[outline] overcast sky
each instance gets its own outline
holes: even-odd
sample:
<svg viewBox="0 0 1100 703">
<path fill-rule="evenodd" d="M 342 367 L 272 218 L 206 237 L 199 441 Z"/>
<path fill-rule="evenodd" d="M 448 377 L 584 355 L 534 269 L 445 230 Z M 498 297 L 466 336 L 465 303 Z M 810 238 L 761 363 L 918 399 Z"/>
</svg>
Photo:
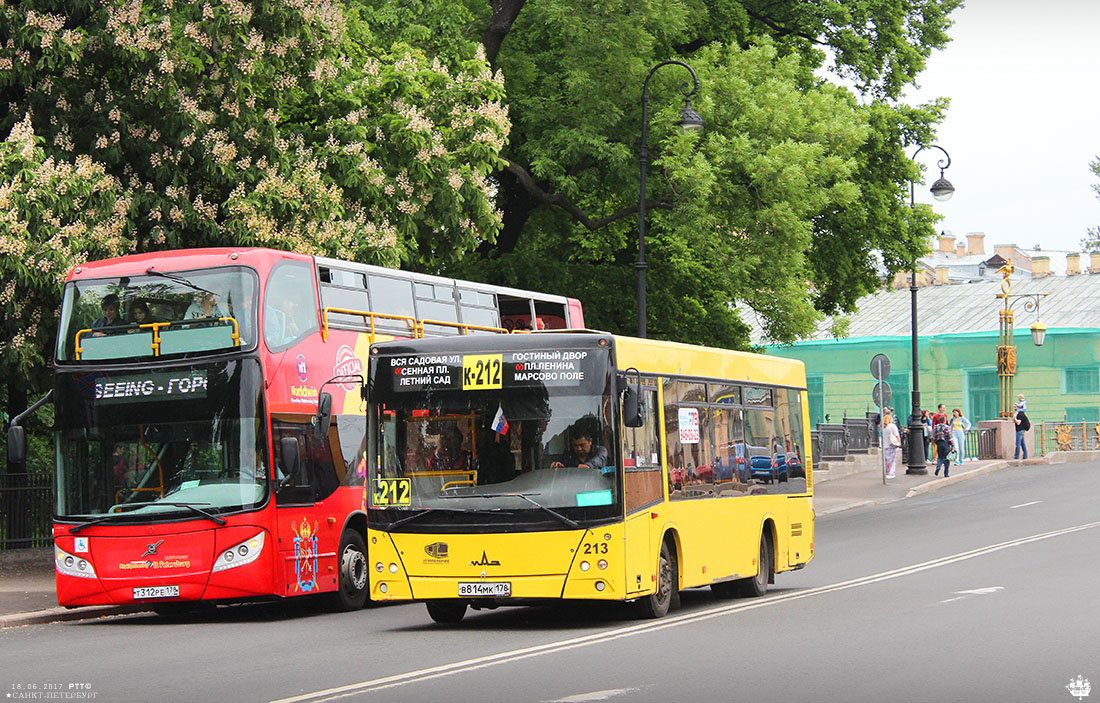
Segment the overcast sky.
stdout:
<svg viewBox="0 0 1100 703">
<path fill-rule="evenodd" d="M 1043 249 L 1077 251 L 1088 227 L 1100 226 L 1100 203 L 1090 185 L 1100 182 L 1089 170 L 1089 163 L 1100 154 L 1100 43 L 1100 0 L 970 0 L 952 15 L 951 43 L 930 58 L 926 70 L 918 77 L 919 90 L 909 92 L 905 102 L 922 103 L 940 95 L 952 100 L 935 142 L 948 151 L 953 162 L 944 175 L 957 188 L 951 201 L 935 202 L 927 190 L 940 173 L 936 165 L 939 150 L 925 149 L 916 159 L 925 165 L 925 184 L 917 186 L 916 202 L 934 203 L 934 210 L 945 217 L 937 226 L 962 239 L 969 232 L 984 232 L 987 253 L 996 244 L 1015 244 L 1028 250 L 1039 244 Z"/>
</svg>

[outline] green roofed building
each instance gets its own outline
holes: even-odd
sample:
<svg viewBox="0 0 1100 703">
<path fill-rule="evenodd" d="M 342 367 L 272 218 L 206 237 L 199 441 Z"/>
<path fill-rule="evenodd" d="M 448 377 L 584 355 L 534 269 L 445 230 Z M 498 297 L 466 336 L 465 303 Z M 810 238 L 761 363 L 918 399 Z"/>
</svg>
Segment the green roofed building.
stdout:
<svg viewBox="0 0 1100 703">
<path fill-rule="evenodd" d="M 1100 272 L 1090 266 L 1091 273 L 1057 276 L 1026 273 L 1012 278 L 1012 295 L 1047 293 L 1041 300 L 1038 317 L 1047 327 L 1045 342 L 1040 348 L 1033 345 L 1030 329 L 1038 316 L 1024 310 L 1024 298 L 1013 304 L 1017 369 L 1014 393 L 1026 395 L 1028 415 L 1034 421 L 1100 421 Z M 877 353 L 887 354 L 892 366 L 887 380 L 893 392 L 890 404 L 902 418 L 907 417 L 912 404 L 911 313 L 909 288 L 882 291 L 859 300 L 857 312 L 849 316 L 846 338 L 832 338 L 833 320 L 822 322 L 815 337 L 789 346 L 771 344 L 749 311 L 742 316 L 753 328 L 753 343 L 766 347 L 766 352 L 804 361 L 808 379 L 811 423 L 817 424 L 829 413 L 833 422 L 874 411 L 870 362 Z M 1005 303 L 995 296 L 1001 291 L 1001 280 L 986 279 L 955 283 L 943 282 L 918 288 L 919 378 L 922 407 L 932 410 L 941 402 L 949 409 L 959 407 L 972 422 L 998 417 L 1000 387 L 996 361 L 1000 311 Z"/>
</svg>

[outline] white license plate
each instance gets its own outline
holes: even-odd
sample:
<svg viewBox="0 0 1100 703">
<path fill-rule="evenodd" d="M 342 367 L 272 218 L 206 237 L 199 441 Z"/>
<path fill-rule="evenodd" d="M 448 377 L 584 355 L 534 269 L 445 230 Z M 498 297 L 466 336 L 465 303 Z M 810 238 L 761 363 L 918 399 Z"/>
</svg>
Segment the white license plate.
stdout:
<svg viewBox="0 0 1100 703">
<path fill-rule="evenodd" d="M 511 586 L 510 582 L 460 582 L 458 585 L 458 595 L 461 597 L 511 597 Z"/>
<path fill-rule="evenodd" d="M 164 598 L 179 597 L 179 585 L 168 585 L 166 586 L 138 587 L 133 588 L 133 599 L 139 599 Z"/>
</svg>

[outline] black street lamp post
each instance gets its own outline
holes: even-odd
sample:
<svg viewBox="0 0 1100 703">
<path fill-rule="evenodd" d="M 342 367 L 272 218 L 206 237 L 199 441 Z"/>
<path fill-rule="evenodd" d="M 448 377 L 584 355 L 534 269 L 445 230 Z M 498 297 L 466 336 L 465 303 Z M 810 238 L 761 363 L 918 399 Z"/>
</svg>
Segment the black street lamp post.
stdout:
<svg viewBox="0 0 1100 703">
<path fill-rule="evenodd" d="M 691 106 L 690 99 L 699 89 L 699 82 L 694 70 L 688 64 L 675 60 L 668 60 L 658 64 L 650 70 L 643 84 L 642 99 L 642 123 L 640 157 L 640 187 L 638 245 L 638 259 L 636 264 L 637 278 L 637 310 L 638 318 L 637 333 L 639 338 L 647 337 L 646 324 L 646 272 L 647 266 L 645 258 L 646 176 L 649 156 L 647 142 L 648 126 L 648 88 L 650 79 L 659 68 L 673 64 L 682 66 L 691 73 L 694 84 L 689 91 L 687 83 L 683 84 L 685 105 L 681 113 L 680 127 L 690 130 L 702 129 L 704 123 L 701 117 Z"/>
<path fill-rule="evenodd" d="M 927 474 L 924 437 L 924 426 L 920 419 L 921 401 L 919 386 L 917 298 L 918 259 L 914 259 L 910 284 L 911 302 L 912 388 L 912 408 L 909 424 L 909 445 L 907 474 Z M 913 154 L 913 160 L 925 148 L 937 148 L 946 156 L 946 161 L 940 160 L 937 164 L 940 169 L 940 177 L 930 188 L 935 199 L 941 201 L 949 200 L 955 191 L 953 185 L 943 177 L 943 171 L 950 166 L 951 160 L 949 155 L 941 146 L 934 145 L 922 146 Z M 915 207 L 915 183 L 911 180 L 911 209 Z"/>
</svg>

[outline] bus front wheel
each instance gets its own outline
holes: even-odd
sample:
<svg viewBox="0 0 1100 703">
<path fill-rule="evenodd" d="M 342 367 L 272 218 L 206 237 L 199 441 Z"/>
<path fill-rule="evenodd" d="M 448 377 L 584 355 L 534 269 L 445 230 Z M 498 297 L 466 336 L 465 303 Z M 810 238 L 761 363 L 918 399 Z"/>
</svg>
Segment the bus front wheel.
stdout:
<svg viewBox="0 0 1100 703">
<path fill-rule="evenodd" d="M 331 603 L 334 610 L 341 611 L 353 611 L 363 608 L 368 596 L 368 566 L 366 548 L 362 535 L 352 529 L 346 529 L 342 535 L 339 553 L 338 591 L 331 594 Z"/>
<path fill-rule="evenodd" d="M 663 542 L 658 560 L 657 589 L 654 594 L 639 599 L 635 604 L 639 617 L 649 619 L 660 618 L 667 614 L 672 604 L 674 594 L 677 584 L 677 568 L 675 554 L 669 547 L 668 542 Z"/>
<path fill-rule="evenodd" d="M 463 618 L 467 609 L 467 603 L 464 601 L 434 600 L 426 602 L 426 607 L 430 617 L 437 623 L 444 624 L 454 624 L 460 622 Z"/>
</svg>

